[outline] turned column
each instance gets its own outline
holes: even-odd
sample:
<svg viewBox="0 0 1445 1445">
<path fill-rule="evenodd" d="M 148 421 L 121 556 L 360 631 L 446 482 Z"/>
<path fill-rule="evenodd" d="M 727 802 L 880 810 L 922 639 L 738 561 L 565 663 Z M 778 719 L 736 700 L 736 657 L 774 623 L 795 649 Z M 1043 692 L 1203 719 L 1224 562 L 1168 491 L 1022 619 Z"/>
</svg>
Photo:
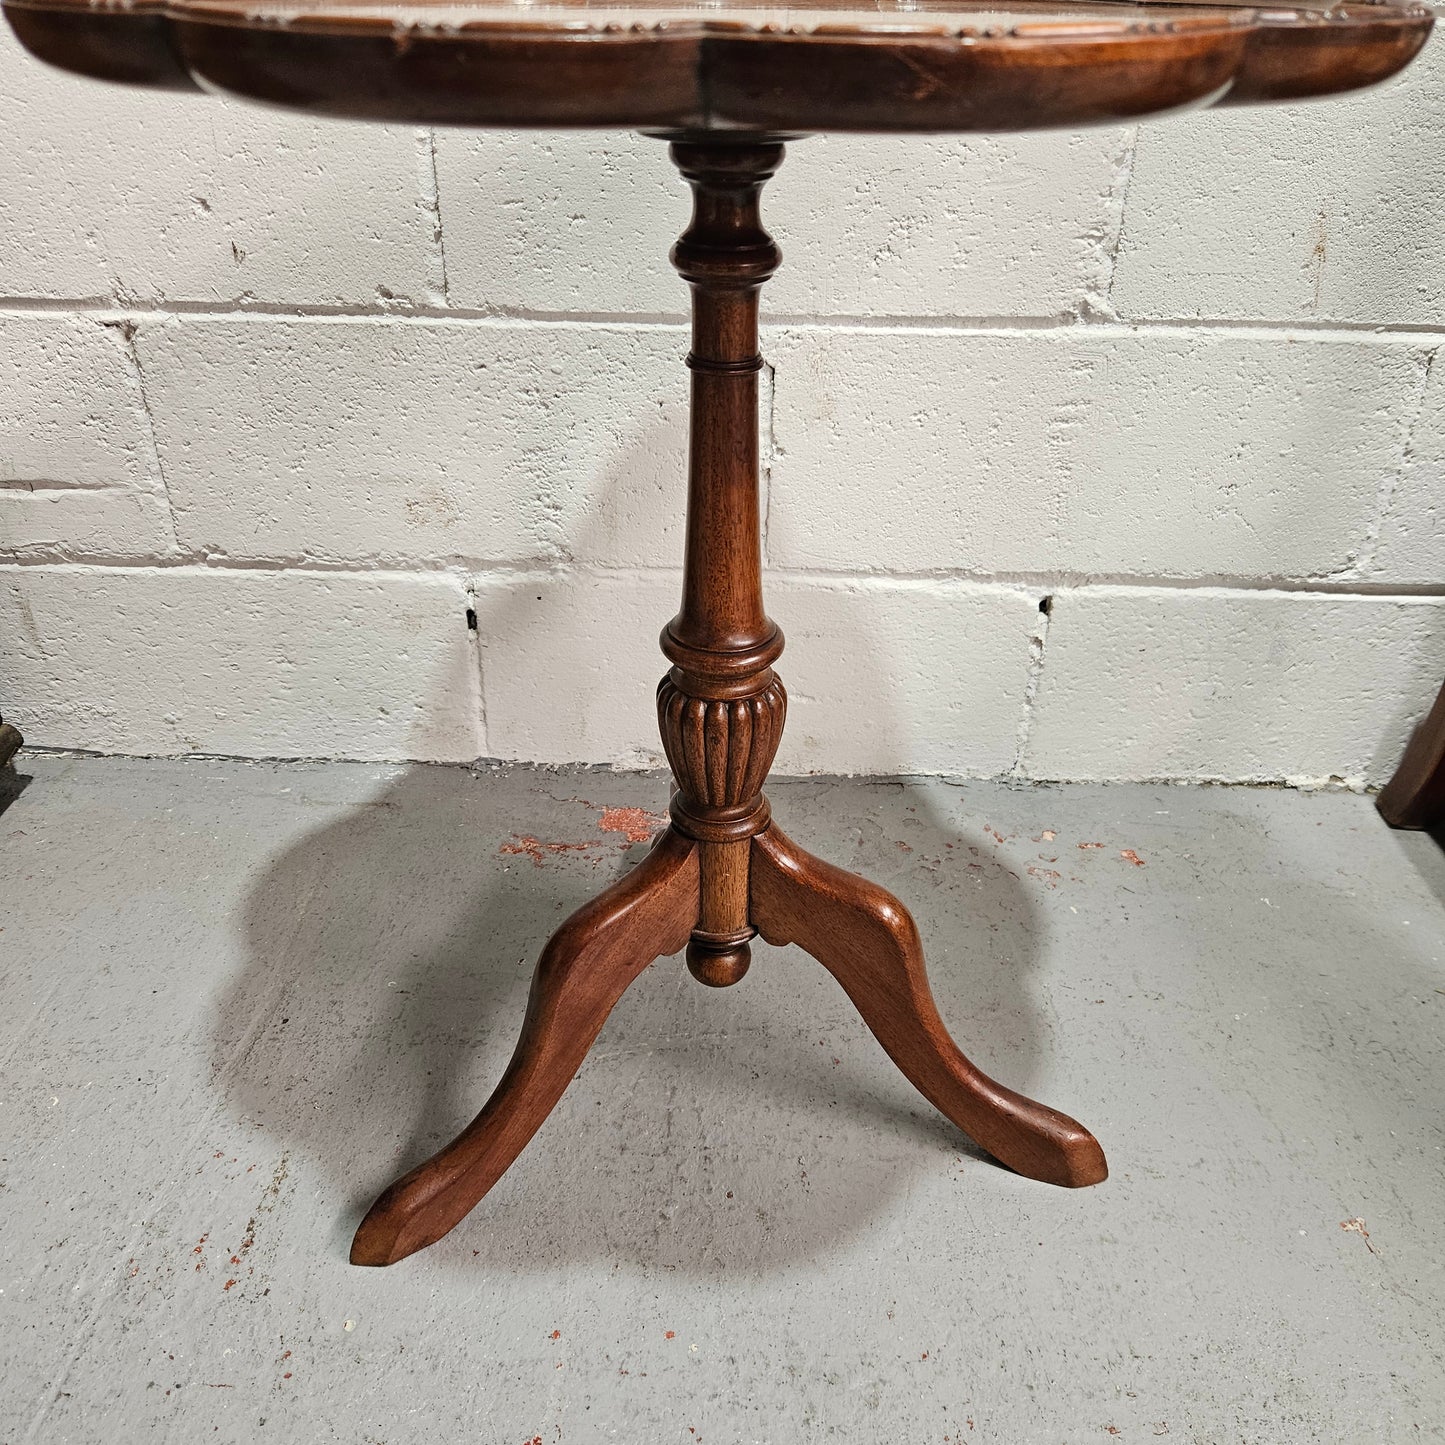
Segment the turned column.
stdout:
<svg viewBox="0 0 1445 1445">
<path fill-rule="evenodd" d="M 781 262 L 781 251 L 760 223 L 760 190 L 784 157 L 780 142 L 675 141 L 670 153 L 694 193 L 693 219 L 671 252 L 671 260 L 692 291 L 691 418 L 683 595 L 680 613 L 662 630 L 661 647 L 673 666 L 658 687 L 658 715 L 664 748 L 677 784 L 670 811 L 676 829 L 699 843 L 701 886 L 699 918 L 687 950 L 687 965 L 700 982 L 719 987 L 737 982 L 747 970 L 754 929 L 748 915 L 749 840 L 768 826 L 770 813 L 761 789 L 779 745 L 787 698 L 772 666 L 783 650 L 782 634 L 763 612 L 759 499 L 758 372 L 758 302 L 760 288 Z"/>
</svg>

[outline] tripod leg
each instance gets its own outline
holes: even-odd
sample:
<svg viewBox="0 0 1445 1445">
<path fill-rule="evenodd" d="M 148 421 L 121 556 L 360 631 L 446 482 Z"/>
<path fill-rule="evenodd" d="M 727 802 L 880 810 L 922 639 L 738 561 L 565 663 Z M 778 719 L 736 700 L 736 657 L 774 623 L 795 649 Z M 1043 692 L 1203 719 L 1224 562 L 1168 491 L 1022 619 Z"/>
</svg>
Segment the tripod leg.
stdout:
<svg viewBox="0 0 1445 1445">
<path fill-rule="evenodd" d="M 833 973 L 893 1061 L 926 1098 L 984 1148 L 1021 1175 L 1075 1188 L 1100 1182 L 1108 1175 L 1104 1154 L 1094 1137 L 1073 1119 L 1005 1088 L 979 1071 L 952 1041 L 933 1002 L 916 927 L 903 905 L 884 889 L 811 856 L 772 827 L 753 840 L 750 885 L 751 918 L 766 941 L 776 944 L 797 943 Z"/>
<path fill-rule="evenodd" d="M 457 1138 L 383 1192 L 360 1224 L 351 1247 L 352 1264 L 389 1265 L 440 1239 L 466 1216 L 518 1156 L 560 1099 L 610 1012 L 632 981 L 656 958 L 683 949 L 698 918 L 699 876 L 696 844 L 669 829 L 639 866 L 567 919 L 548 942 L 535 972 L 521 1035 L 507 1070 L 484 1108 Z"/>
</svg>

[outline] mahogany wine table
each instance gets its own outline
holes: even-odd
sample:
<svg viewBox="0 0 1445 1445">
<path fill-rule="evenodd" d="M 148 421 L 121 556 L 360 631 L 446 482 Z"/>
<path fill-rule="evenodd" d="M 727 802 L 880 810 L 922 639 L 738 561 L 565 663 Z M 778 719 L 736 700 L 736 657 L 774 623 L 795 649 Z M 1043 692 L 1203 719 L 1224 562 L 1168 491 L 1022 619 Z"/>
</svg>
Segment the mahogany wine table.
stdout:
<svg viewBox="0 0 1445 1445">
<path fill-rule="evenodd" d="M 683 2 L 467 4 L 437 0 L 3 0 L 10 25 L 32 54 L 76 73 L 138 85 L 209 90 L 313 113 L 405 123 L 516 127 L 625 127 L 663 138 L 694 195 L 693 215 L 670 257 L 692 290 L 691 423 L 682 608 L 661 634 L 671 668 L 657 690 L 658 723 L 676 784 L 669 823 L 642 864 L 568 919 L 542 952 L 515 1056 L 482 1113 L 451 1143 L 383 1192 L 359 1227 L 350 1254 L 356 1264 L 388 1265 L 442 1238 L 486 1195 L 551 1112 L 624 989 L 656 958 L 686 949 L 687 966 L 704 985 L 733 985 L 748 970 L 751 938 L 800 945 L 833 974 L 899 1068 L 942 1113 L 1014 1171 L 1051 1184 L 1084 1187 L 1107 1177 L 1103 1151 L 1084 1126 L 987 1078 L 950 1039 L 932 1000 L 917 930 L 905 907 L 882 888 L 810 856 L 776 827 L 762 789 L 783 729 L 787 697 L 774 670 L 784 639 L 763 609 L 758 506 L 758 293 L 782 258 L 760 220 L 760 191 L 784 158 L 784 142 L 815 132 L 994 132 L 1129 121 L 1170 109 L 1320 96 L 1382 81 L 1409 63 L 1432 24 L 1426 9 L 1355 3 L 1328 10 L 1112 4 L 981 7 L 964 0 L 878 0 L 871 6 L 804 0 L 788 6 Z"/>
</svg>

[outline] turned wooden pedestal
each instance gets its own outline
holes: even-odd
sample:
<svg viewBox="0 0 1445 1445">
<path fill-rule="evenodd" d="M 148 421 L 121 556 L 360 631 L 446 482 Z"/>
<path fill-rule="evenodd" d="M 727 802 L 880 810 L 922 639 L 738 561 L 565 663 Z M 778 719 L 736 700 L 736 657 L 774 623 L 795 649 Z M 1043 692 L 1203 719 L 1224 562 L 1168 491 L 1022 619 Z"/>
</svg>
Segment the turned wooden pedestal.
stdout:
<svg viewBox="0 0 1445 1445">
<path fill-rule="evenodd" d="M 759 193 L 784 156 L 780 141 L 675 138 L 670 153 L 694 192 L 694 217 L 671 254 L 693 297 L 692 380 L 687 519 L 682 606 L 660 637 L 671 668 L 658 685 L 657 710 L 663 745 L 676 782 L 669 823 L 642 865 L 573 915 L 549 941 L 536 971 L 521 1037 L 505 1075 L 477 1118 L 453 1142 L 384 1191 L 361 1222 L 350 1252 L 354 1264 L 387 1265 L 439 1239 L 461 1221 L 506 1170 L 555 1106 L 623 991 L 654 959 L 686 949 L 687 966 L 701 983 L 718 988 L 736 983 L 749 969 L 752 938 L 801 946 L 834 975 L 898 1067 L 938 1109 L 1011 1169 L 1049 1183 L 1082 1187 L 1106 1178 L 1105 1156 L 1093 1136 L 1072 1119 L 993 1082 L 952 1041 L 933 1004 L 916 927 L 904 906 L 884 889 L 810 856 L 777 828 L 762 789 L 785 726 L 786 692 L 773 667 L 783 650 L 783 634 L 764 612 L 758 498 L 758 295 L 782 258 L 759 218 Z"/>
</svg>

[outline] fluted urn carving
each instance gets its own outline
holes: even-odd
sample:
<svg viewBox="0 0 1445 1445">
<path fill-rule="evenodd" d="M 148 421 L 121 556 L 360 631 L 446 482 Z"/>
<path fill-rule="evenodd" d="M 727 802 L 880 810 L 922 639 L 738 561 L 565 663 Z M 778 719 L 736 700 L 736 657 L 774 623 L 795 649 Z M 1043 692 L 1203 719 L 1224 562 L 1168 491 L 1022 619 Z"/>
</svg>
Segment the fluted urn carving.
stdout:
<svg viewBox="0 0 1445 1445">
<path fill-rule="evenodd" d="M 693 807 L 729 811 L 750 808 L 759 796 L 779 745 L 786 714 L 786 692 L 775 674 L 760 692 L 741 698 L 719 700 L 690 695 L 679 688 L 670 672 L 659 683 L 657 698 L 659 726 L 665 753 L 681 793 Z"/>
</svg>

